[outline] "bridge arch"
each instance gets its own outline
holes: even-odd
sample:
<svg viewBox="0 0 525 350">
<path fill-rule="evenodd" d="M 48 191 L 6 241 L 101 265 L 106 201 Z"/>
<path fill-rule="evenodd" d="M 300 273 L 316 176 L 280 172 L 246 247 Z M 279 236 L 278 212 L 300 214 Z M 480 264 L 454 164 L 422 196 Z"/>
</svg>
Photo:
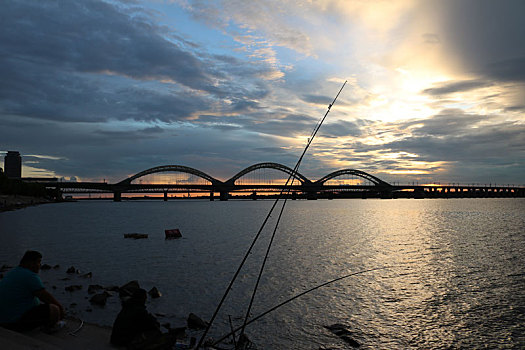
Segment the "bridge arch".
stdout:
<svg viewBox="0 0 525 350">
<path fill-rule="evenodd" d="M 156 173 L 167 172 L 181 172 L 186 173 L 200 177 L 210 182 L 215 185 L 222 183 L 221 181 L 216 179 L 209 175 L 199 170 L 190 167 L 178 165 L 165 165 L 151 168 L 140 172 L 130 177 L 119 182 L 118 185 L 129 185 L 132 181 L 144 176 Z"/>
<path fill-rule="evenodd" d="M 237 180 L 243 176 L 247 174 L 256 170 L 266 168 L 278 170 L 290 175 L 294 174 L 294 170 L 286 166 L 278 163 L 269 162 L 259 163 L 250 166 L 241 171 L 225 182 L 233 186 Z M 312 182 L 303 175 L 296 171 L 294 177 L 299 180 L 303 184 L 309 184 Z"/>
<path fill-rule="evenodd" d="M 329 180 L 342 175 L 354 175 L 365 179 L 373 183 L 377 186 L 387 187 L 391 187 L 391 185 L 384 181 L 374 176 L 363 171 L 352 169 L 343 169 L 331 173 L 316 181 L 315 180 L 315 184 L 321 185 Z"/>
</svg>

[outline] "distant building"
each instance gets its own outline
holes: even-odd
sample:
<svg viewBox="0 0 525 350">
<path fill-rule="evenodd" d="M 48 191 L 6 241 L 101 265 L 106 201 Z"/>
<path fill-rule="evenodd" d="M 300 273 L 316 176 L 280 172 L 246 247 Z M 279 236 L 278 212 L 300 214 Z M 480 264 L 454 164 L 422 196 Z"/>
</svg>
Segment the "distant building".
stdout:
<svg viewBox="0 0 525 350">
<path fill-rule="evenodd" d="M 22 159 L 18 151 L 9 151 L 4 158 L 4 163 L 5 175 L 9 178 L 16 178 L 20 179 L 22 174 Z"/>
</svg>

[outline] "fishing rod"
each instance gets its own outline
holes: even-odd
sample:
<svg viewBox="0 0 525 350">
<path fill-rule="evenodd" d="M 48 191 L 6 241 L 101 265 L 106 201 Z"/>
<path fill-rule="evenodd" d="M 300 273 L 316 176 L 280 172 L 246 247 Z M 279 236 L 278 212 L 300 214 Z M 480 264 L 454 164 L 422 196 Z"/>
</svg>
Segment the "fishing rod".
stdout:
<svg viewBox="0 0 525 350">
<path fill-rule="evenodd" d="M 196 350 L 200 348 L 204 340 L 204 339 L 212 325 L 212 324 L 216 317 L 226 298 L 242 268 L 253 248 L 264 228 L 278 202 L 284 191 L 285 190 L 281 190 L 278 197 L 274 202 L 257 233 L 252 242 L 250 246 L 246 252 L 242 260 L 230 282 L 218 305 L 211 318 L 206 328 L 197 345 Z"/>
<path fill-rule="evenodd" d="M 214 346 L 224 340 L 233 335 L 244 327 L 258 320 L 268 314 L 298 298 L 307 294 L 320 288 L 344 279 L 361 274 L 369 272 L 374 271 L 392 268 L 396 266 L 384 266 L 355 272 L 333 279 L 318 285 L 305 291 L 290 298 L 278 304 L 264 312 L 255 317 L 251 319 L 242 326 L 238 327 L 222 337 L 213 343 L 212 346 Z"/>
<path fill-rule="evenodd" d="M 347 82 L 346 80 L 331 104 L 330 103 L 324 116 L 314 129 L 303 151 L 292 172 L 289 176 L 284 187 L 280 192 L 269 211 L 246 253 L 245 254 L 240 264 L 221 299 L 208 324 L 195 349 L 199 349 L 202 345 L 206 336 L 210 329 L 218 313 L 231 289 L 254 246 L 260 236 L 274 209 L 288 186 L 290 179 L 295 178 L 300 164 L 314 138 L 330 111 Z"/>
<path fill-rule="evenodd" d="M 245 317 L 241 331 L 241 335 L 244 335 L 244 330 L 247 324 L 250 313 L 256 294 L 271 248 L 285 207 L 289 196 L 286 196 L 277 219 L 275 225 L 271 238 L 268 244 L 266 253 L 262 263 L 256 283 L 254 287 L 252 295 Z M 346 84 L 346 80 L 332 102 L 328 107 L 326 112 L 322 119 L 317 123 L 309 138 L 306 146 L 303 151 L 294 168 L 292 173 L 288 179 L 292 178 L 292 182 L 286 193 L 290 193 L 295 177 L 292 177 L 292 175 L 298 172 L 301 163 L 310 145 L 313 141 L 316 135 L 330 111 L 332 106 L 334 105 L 339 95 L 343 89 Z"/>
</svg>

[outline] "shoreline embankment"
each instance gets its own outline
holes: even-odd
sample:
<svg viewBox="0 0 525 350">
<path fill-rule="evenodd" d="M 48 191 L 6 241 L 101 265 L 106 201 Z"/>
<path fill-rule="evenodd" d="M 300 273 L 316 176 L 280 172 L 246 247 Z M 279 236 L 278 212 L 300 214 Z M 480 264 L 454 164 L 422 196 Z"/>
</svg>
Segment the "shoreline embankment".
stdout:
<svg viewBox="0 0 525 350">
<path fill-rule="evenodd" d="M 50 203 L 54 203 L 55 201 L 47 198 L 21 195 L 4 195 L 0 194 L 0 212 L 14 210 L 24 208 L 30 206 L 41 204 Z"/>
</svg>

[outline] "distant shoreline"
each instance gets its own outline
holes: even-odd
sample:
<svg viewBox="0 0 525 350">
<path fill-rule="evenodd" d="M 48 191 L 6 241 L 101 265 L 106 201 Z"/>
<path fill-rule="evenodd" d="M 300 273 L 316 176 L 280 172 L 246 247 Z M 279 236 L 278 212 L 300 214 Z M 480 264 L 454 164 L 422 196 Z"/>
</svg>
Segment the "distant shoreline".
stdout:
<svg viewBox="0 0 525 350">
<path fill-rule="evenodd" d="M 20 195 L 0 195 L 0 212 L 9 211 L 20 209 L 30 206 L 41 204 L 49 203 L 53 203 L 54 201 L 46 198 Z"/>
</svg>

